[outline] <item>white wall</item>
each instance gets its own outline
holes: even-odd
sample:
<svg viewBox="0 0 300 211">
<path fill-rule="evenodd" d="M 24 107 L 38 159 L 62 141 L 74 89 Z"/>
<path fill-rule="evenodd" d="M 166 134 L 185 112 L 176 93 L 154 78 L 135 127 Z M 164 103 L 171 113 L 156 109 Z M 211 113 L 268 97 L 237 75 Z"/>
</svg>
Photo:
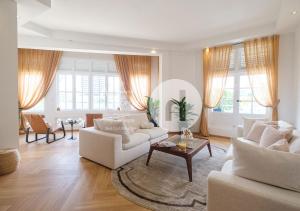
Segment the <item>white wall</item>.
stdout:
<svg viewBox="0 0 300 211">
<path fill-rule="evenodd" d="M 162 61 L 163 65 L 162 67 L 163 81 L 171 79 L 177 79 L 184 80 L 194 86 L 199 93 L 201 97 L 202 93 L 202 62 L 201 55 L 200 51 L 191 50 L 193 51 L 170 51 L 162 53 Z M 191 129 L 194 133 L 199 131 L 199 121 L 197 121 Z M 162 96 L 163 103 L 164 105 L 166 101 L 171 100 L 167 93 L 163 93 L 163 98 Z M 162 110 L 162 115 L 164 118 L 164 109 L 160 109 Z M 199 115 L 200 118 L 200 112 Z"/>
<path fill-rule="evenodd" d="M 296 94 L 295 106 L 296 108 L 294 113 L 295 115 L 295 124 L 297 128 L 300 128 L 300 85 L 299 81 L 300 77 L 300 27 L 298 27 L 296 32 L 295 35 L 295 48 L 294 50 L 295 54 L 294 56 L 295 60 L 294 65 L 295 72 L 295 76 L 293 81 L 295 85 L 295 96 Z"/>
<path fill-rule="evenodd" d="M 18 105 L 17 101 L 18 97 L 17 92 L 17 28 L 17 7 L 15 2 L 10 0 L 0 0 L 0 47 L 0 70 L 1 74 L 0 81 L 0 97 L 1 101 L 0 106 L 0 114 L 1 118 L 0 125 L 0 149 L 14 148 L 18 148 Z"/>
<path fill-rule="evenodd" d="M 294 84 L 293 82 L 295 77 L 294 70 L 294 57 L 295 51 L 294 47 L 295 43 L 295 33 L 288 33 L 286 34 L 281 34 L 280 37 L 279 55 L 278 74 L 278 97 L 280 101 L 278 108 L 279 115 L 279 119 L 295 124 L 295 108 L 296 110 L 295 104 L 295 100 L 296 96 Z"/>
</svg>

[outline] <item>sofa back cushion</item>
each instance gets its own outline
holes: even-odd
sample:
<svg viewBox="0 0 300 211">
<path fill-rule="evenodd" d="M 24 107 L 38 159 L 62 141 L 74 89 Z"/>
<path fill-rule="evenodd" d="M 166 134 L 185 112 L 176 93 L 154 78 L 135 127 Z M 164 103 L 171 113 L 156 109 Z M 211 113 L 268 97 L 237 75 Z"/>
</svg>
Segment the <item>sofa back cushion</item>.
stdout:
<svg viewBox="0 0 300 211">
<path fill-rule="evenodd" d="M 106 119 L 95 119 L 94 121 L 94 125 L 95 129 L 106 132 L 111 133 L 118 134 L 122 136 L 122 143 L 125 144 L 129 143 L 130 139 L 129 136 L 130 134 L 128 129 L 124 122 L 120 120 Z"/>
<path fill-rule="evenodd" d="M 260 182 L 276 186 L 295 191 L 300 192 L 300 171 L 298 167 L 300 166 L 300 156 L 296 154 L 291 153 L 272 150 L 257 146 L 248 144 L 240 141 L 236 140 L 232 140 L 233 146 L 233 163 L 232 170 L 235 175 Z"/>
<path fill-rule="evenodd" d="M 267 126 L 263 132 L 260 139 L 259 145 L 263 147 L 267 147 L 270 146 L 275 143 L 281 139 L 285 138 L 281 132 L 280 134 L 280 131 L 276 129 L 271 126 Z"/>
<path fill-rule="evenodd" d="M 291 142 L 290 144 L 289 151 L 292 153 L 300 154 L 300 137 L 296 136 Z"/>
<path fill-rule="evenodd" d="M 117 119 L 124 121 L 126 124 L 129 129 L 130 127 L 130 130 L 135 130 L 140 129 L 142 123 L 149 122 L 148 118 L 146 113 L 135 113 L 137 114 L 132 114 L 124 116 L 123 116 Z"/>
<path fill-rule="evenodd" d="M 285 139 L 280 139 L 280 140 L 271 145 L 267 147 L 267 149 L 280 151 L 289 152 L 289 145 L 287 140 Z"/>
<path fill-rule="evenodd" d="M 246 139 L 257 142 L 258 143 L 259 143 L 262 135 L 264 131 L 267 126 L 264 122 L 260 121 L 256 121 L 252 126 L 247 136 L 246 135 Z"/>
<path fill-rule="evenodd" d="M 252 126 L 256 121 L 260 121 L 263 122 L 267 120 L 266 118 L 253 118 L 243 117 L 243 137 L 246 137 L 248 134 Z"/>
</svg>

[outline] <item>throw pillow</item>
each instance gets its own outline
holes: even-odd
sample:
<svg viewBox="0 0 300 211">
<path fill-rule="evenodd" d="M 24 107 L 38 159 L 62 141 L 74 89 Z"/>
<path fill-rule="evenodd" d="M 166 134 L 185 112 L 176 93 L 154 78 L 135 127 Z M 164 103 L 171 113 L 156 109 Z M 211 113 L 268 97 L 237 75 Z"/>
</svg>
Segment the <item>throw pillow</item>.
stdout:
<svg viewBox="0 0 300 211">
<path fill-rule="evenodd" d="M 264 123 L 260 121 L 256 121 L 252 126 L 247 136 L 246 135 L 246 139 L 257 142 L 258 144 L 261 138 L 261 136 L 266 127 L 266 123 L 265 125 Z"/>
<path fill-rule="evenodd" d="M 242 177 L 252 180 L 272 185 L 291 190 L 295 191 L 300 192 L 300 172 L 297 166 L 300 166 L 300 156 L 292 153 L 277 151 L 273 150 L 269 150 L 265 148 L 253 145 L 248 144 L 235 139 L 232 140 L 233 146 L 233 159 L 232 170 L 233 174 Z"/>
<path fill-rule="evenodd" d="M 285 139 L 280 139 L 280 140 L 271 145 L 267 147 L 267 149 L 280 151 L 289 152 L 289 145 L 287 140 Z"/>
<path fill-rule="evenodd" d="M 292 140 L 291 139 L 293 138 L 293 129 L 291 128 L 287 129 L 289 128 L 278 128 L 279 131 L 285 139 L 287 139 L 288 142 Z"/>
<path fill-rule="evenodd" d="M 284 138 L 284 135 L 278 130 L 271 126 L 267 126 L 263 132 L 260 140 L 259 145 L 263 147 L 267 147 L 273 144 L 279 140 Z"/>
<path fill-rule="evenodd" d="M 289 151 L 292 153 L 300 154 L 300 137 L 298 137 L 292 141 L 290 145 Z"/>
<path fill-rule="evenodd" d="M 118 120 L 123 121 L 124 124 L 127 128 L 129 133 L 131 134 L 135 133 L 135 131 L 139 128 L 136 128 L 136 124 L 134 119 L 124 118 L 125 119 L 120 119 Z"/>
<path fill-rule="evenodd" d="M 95 129 L 106 132 L 116 134 L 118 134 L 122 136 L 122 143 L 125 144 L 129 143 L 129 136 L 130 134 L 127 127 L 126 126 L 123 121 L 119 120 L 107 119 L 95 119 L 94 121 L 94 125 Z"/>
<path fill-rule="evenodd" d="M 142 124 L 141 122 L 140 128 L 143 129 L 150 129 L 154 128 L 154 124 L 151 122 L 143 122 Z"/>
<path fill-rule="evenodd" d="M 267 120 L 265 119 L 261 118 L 263 119 L 253 118 L 243 117 L 243 137 L 246 137 L 250 131 L 253 125 L 256 121 L 259 121 L 263 122 Z"/>
</svg>

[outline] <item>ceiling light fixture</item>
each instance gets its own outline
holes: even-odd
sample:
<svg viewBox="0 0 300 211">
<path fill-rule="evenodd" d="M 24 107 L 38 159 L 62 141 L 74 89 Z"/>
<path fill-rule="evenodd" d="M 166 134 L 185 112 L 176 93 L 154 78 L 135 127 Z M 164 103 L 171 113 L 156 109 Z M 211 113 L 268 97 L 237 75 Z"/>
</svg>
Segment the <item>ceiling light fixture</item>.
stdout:
<svg viewBox="0 0 300 211">
<path fill-rule="evenodd" d="M 292 11 L 291 13 L 292 15 L 296 15 L 297 13 L 297 11 Z"/>
<path fill-rule="evenodd" d="M 156 54 L 158 52 L 154 49 L 153 49 L 149 52 L 152 54 Z"/>
</svg>

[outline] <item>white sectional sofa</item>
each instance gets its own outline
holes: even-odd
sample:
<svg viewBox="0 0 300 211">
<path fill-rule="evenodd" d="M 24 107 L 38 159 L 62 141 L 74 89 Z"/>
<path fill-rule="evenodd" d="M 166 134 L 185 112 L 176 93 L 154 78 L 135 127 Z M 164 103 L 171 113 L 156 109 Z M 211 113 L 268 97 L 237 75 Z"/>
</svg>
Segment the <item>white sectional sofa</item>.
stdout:
<svg viewBox="0 0 300 211">
<path fill-rule="evenodd" d="M 151 144 L 162 140 L 168 138 L 168 132 L 162 128 L 158 127 L 147 129 L 141 129 L 142 123 L 149 122 L 145 113 L 141 113 L 139 114 L 135 114 L 118 118 L 118 122 L 119 121 L 125 122 L 125 128 L 121 128 L 123 129 L 122 133 L 127 133 L 126 137 L 114 131 L 103 131 L 95 126 L 96 127 L 85 128 L 81 129 L 79 133 L 79 154 L 83 157 L 98 163 L 112 169 L 115 169 L 131 161 L 148 152 Z M 127 139 L 125 142 L 124 137 Z"/>
<path fill-rule="evenodd" d="M 232 146 L 231 145 L 227 154 L 227 159 L 221 171 L 213 171 L 209 174 L 208 181 L 208 211 L 300 211 L 300 193 L 296 191 L 290 190 L 244 178 L 233 174 L 233 160 L 232 162 L 233 154 Z M 299 131 L 294 131 L 294 135 L 293 139 L 290 143 L 290 149 L 296 147 L 299 149 L 300 143 L 300 135 Z M 251 145 L 258 145 L 257 143 L 241 137 L 236 139 L 238 139 Z M 238 134 L 243 136 L 243 128 L 239 126 Z M 298 168 L 300 172 L 300 166 L 294 166 Z"/>
</svg>

